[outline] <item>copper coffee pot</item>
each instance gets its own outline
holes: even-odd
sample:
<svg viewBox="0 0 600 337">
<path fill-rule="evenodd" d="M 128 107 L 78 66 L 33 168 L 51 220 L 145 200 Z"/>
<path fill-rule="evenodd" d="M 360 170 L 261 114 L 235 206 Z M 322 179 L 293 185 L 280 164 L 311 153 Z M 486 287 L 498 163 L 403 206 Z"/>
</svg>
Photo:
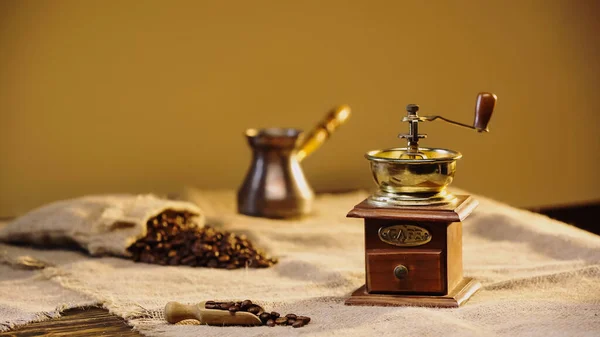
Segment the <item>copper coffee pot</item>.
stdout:
<svg viewBox="0 0 600 337">
<path fill-rule="evenodd" d="M 245 134 L 253 153 L 252 163 L 244 181 L 238 192 L 237 198 L 238 204 L 238 212 L 247 215 L 274 218 L 285 218 L 301 216 L 311 212 L 314 193 L 308 183 L 300 165 L 301 161 L 321 146 L 341 124 L 345 122 L 350 116 L 350 107 L 346 105 L 341 105 L 330 111 L 327 116 L 308 136 L 304 137 L 301 130 L 292 128 L 247 129 Z"/>
</svg>

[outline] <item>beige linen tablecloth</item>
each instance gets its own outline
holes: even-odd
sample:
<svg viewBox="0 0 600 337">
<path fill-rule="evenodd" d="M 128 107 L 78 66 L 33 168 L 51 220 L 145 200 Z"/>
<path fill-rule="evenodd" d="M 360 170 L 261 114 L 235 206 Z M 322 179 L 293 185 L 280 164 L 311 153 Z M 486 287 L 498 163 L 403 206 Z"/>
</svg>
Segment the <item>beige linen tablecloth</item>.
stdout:
<svg viewBox="0 0 600 337">
<path fill-rule="evenodd" d="M 147 336 L 460 336 L 600 336 L 600 237 L 542 216 L 479 197 L 480 207 L 464 222 L 464 273 L 481 281 L 483 288 L 463 307 L 456 309 L 404 307 L 348 307 L 343 301 L 364 282 L 363 227 L 362 219 L 345 219 L 346 212 L 368 195 L 362 192 L 334 195 L 322 195 L 316 200 L 314 216 L 302 220 L 279 221 L 235 215 L 234 193 L 230 191 L 192 191 L 188 194 L 206 213 L 209 218 L 217 219 L 229 230 L 248 234 L 255 243 L 281 259 L 278 265 L 268 269 L 225 270 L 147 265 L 113 257 L 93 258 L 78 252 L 57 250 L 47 251 L 0 244 L 0 249 L 11 255 L 32 255 L 56 265 L 39 271 L 23 271 L 0 265 L 0 331 L 30 321 L 56 316 L 64 308 L 96 302 L 124 319 Z M 288 327 L 212 327 L 188 324 L 168 325 L 162 318 L 162 307 L 171 300 L 190 303 L 211 299 L 222 300 L 239 300 L 247 298 L 255 300 L 268 309 L 284 313 L 291 312 L 312 317 L 311 324 L 299 329 Z"/>
</svg>

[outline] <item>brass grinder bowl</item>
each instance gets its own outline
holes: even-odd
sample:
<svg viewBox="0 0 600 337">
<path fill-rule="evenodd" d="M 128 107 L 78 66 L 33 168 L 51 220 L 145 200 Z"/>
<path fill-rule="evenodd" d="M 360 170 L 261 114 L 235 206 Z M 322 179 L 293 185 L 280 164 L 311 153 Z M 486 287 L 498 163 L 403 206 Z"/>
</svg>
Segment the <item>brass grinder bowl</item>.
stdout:
<svg viewBox="0 0 600 337">
<path fill-rule="evenodd" d="M 369 151 L 365 156 L 369 161 L 374 180 L 379 187 L 378 191 L 369 198 L 369 202 L 379 206 L 394 206 L 431 205 L 449 203 L 454 201 L 455 197 L 449 193 L 445 189 L 453 180 L 456 169 L 456 161 L 462 157 L 461 153 L 450 150 L 438 148 L 419 148 L 417 154 L 407 152 L 407 148 L 397 148 Z"/>
</svg>

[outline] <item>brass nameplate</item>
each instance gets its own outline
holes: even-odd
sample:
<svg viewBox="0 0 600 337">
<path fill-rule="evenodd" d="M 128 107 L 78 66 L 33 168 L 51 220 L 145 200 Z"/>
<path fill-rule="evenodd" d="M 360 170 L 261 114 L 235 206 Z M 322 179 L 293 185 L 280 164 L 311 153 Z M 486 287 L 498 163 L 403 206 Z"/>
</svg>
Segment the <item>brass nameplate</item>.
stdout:
<svg viewBox="0 0 600 337">
<path fill-rule="evenodd" d="M 381 227 L 378 232 L 379 239 L 386 243 L 397 246 L 416 246 L 423 245 L 431 241 L 432 237 L 428 230 L 414 225 L 393 225 L 395 226 Z"/>
</svg>

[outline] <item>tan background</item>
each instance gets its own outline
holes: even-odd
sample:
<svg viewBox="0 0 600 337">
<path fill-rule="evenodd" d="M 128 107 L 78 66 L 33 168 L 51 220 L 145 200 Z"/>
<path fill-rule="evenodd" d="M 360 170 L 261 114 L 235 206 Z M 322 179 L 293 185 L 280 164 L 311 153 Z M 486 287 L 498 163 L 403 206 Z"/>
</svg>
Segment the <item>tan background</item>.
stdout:
<svg viewBox="0 0 600 337">
<path fill-rule="evenodd" d="M 399 122 L 407 103 L 419 103 L 424 113 L 438 113 L 469 123 L 477 91 L 493 91 L 500 97 L 490 134 L 480 135 L 444 124 L 430 123 L 420 128 L 430 136 L 423 144 L 457 149 L 463 152 L 455 185 L 519 206 L 529 206 L 599 199 L 600 115 L 597 106 L 600 75 L 599 6 L 596 1 L 511 1 L 37 1 L 0 1 L 0 216 L 14 215 L 48 201 L 90 193 L 117 192 L 170 192 L 186 184 L 209 188 L 238 187 L 251 158 L 241 132 L 248 127 L 289 126 L 308 129 L 333 105 L 346 102 L 353 107 L 353 117 L 326 145 L 303 163 L 307 176 L 317 191 L 372 186 L 367 163 L 362 156 L 366 150 L 403 145 L 395 136 L 407 127 Z"/>
</svg>

